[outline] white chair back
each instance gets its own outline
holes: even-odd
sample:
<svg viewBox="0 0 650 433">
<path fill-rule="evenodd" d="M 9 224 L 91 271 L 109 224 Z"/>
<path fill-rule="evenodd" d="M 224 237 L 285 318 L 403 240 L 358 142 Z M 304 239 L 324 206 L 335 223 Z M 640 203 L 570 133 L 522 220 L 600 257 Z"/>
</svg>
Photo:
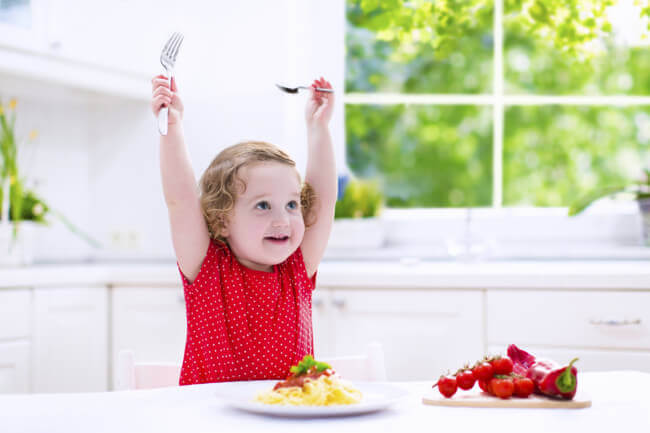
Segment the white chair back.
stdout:
<svg viewBox="0 0 650 433">
<path fill-rule="evenodd" d="M 335 371 L 344 379 L 360 381 L 387 381 L 386 374 L 384 355 L 382 346 L 378 343 L 369 343 L 366 348 L 366 353 L 363 355 L 358 355 L 334 357 L 323 357 L 317 360 L 330 364 Z"/>
<path fill-rule="evenodd" d="M 134 351 L 127 350 L 119 351 L 118 358 L 118 363 L 116 383 L 116 390 L 123 390 L 146 389 L 178 386 L 180 375 L 180 365 L 169 363 L 134 363 Z"/>
<path fill-rule="evenodd" d="M 150 389 L 154 388 L 178 386 L 180 374 L 180 365 L 169 363 L 135 363 L 133 350 L 121 350 L 118 355 L 118 364 L 116 382 L 116 390 Z M 358 355 L 335 357 L 326 357 L 318 360 L 328 363 L 344 379 L 358 381 L 386 381 L 386 375 L 383 349 L 379 343 L 372 343 L 367 346 L 365 355 Z"/>
</svg>

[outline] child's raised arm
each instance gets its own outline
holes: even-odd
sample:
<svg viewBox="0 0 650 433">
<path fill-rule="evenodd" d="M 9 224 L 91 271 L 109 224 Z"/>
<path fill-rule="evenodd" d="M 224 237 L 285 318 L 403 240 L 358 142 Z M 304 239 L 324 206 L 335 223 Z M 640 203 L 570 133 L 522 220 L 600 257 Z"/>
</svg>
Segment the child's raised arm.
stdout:
<svg viewBox="0 0 650 433">
<path fill-rule="evenodd" d="M 164 76 L 160 75 L 153 79 L 152 111 L 156 117 L 163 106 L 169 107 L 168 122 L 168 133 L 160 137 L 160 165 L 164 197 L 167 206 L 170 221 L 172 240 L 176 256 L 180 269 L 189 281 L 193 282 L 199 271 L 209 245 L 210 237 L 208 229 L 202 213 L 197 185 L 184 140 L 182 126 L 183 104 L 177 93 L 176 83 L 173 77 L 170 90 L 169 82 Z"/>
<path fill-rule="evenodd" d="M 322 78 L 312 84 L 311 96 L 307 103 L 305 112 L 307 125 L 308 155 L 305 180 L 314 190 L 316 198 L 313 217 L 314 224 L 306 228 L 301 248 L 309 278 L 314 274 L 323 256 L 329 237 L 334 217 L 334 213 L 337 194 L 337 185 L 335 159 L 332 141 L 328 126 L 333 111 L 334 93 L 317 92 L 313 87 L 332 88 L 330 83 Z"/>
</svg>

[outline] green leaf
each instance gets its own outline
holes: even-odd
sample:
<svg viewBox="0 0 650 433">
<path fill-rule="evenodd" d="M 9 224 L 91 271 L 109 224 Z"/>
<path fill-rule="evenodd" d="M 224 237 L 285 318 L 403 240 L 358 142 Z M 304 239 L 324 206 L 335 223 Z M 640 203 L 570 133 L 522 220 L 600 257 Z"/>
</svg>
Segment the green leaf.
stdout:
<svg viewBox="0 0 650 433">
<path fill-rule="evenodd" d="M 599 199 L 619 193 L 628 190 L 628 185 L 624 186 L 619 186 L 604 188 L 596 191 L 580 199 L 574 203 L 569 207 L 569 216 L 575 216 L 582 212 L 590 205 L 594 202 Z"/>
<path fill-rule="evenodd" d="M 313 367 L 315 367 L 316 371 L 320 372 L 332 368 L 329 364 L 322 362 L 317 361 L 310 355 L 306 355 L 297 365 L 290 368 L 290 372 L 297 376 L 305 374 Z"/>
</svg>

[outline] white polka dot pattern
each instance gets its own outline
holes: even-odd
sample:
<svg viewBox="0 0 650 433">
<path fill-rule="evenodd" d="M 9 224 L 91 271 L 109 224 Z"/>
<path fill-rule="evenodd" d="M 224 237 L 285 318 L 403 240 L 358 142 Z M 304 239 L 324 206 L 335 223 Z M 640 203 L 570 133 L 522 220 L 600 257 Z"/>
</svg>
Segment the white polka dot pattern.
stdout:
<svg viewBox="0 0 650 433">
<path fill-rule="evenodd" d="M 308 278 L 300 247 L 282 263 L 274 266 L 272 272 L 252 270 L 240 264 L 225 243 L 212 240 L 198 275 L 191 285 L 181 272 L 186 302 L 187 326 L 187 338 L 180 378 L 180 385 L 216 382 L 271 379 L 284 379 L 288 375 L 290 366 L 295 364 L 307 354 L 313 354 L 313 339 L 311 309 L 312 296 L 316 275 L 312 279 Z"/>
</svg>

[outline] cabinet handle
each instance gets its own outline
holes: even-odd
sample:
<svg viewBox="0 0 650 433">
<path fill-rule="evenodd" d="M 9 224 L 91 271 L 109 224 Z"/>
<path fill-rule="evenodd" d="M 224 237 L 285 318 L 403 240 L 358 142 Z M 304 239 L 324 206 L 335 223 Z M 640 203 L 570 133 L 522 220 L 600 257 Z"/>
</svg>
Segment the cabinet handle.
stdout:
<svg viewBox="0 0 650 433">
<path fill-rule="evenodd" d="M 626 320 L 628 319 L 620 320 L 611 319 L 609 320 L 589 320 L 589 324 L 596 326 L 632 326 L 632 325 L 636 326 L 641 325 L 642 321 L 639 317 L 638 319 Z"/>
<path fill-rule="evenodd" d="M 323 300 L 320 298 L 317 298 L 313 299 L 313 307 L 318 308 L 322 308 L 324 304 Z"/>
<path fill-rule="evenodd" d="M 345 305 L 346 303 L 344 298 L 334 298 L 332 302 L 335 307 L 339 309 L 341 309 L 345 308 Z"/>
</svg>

